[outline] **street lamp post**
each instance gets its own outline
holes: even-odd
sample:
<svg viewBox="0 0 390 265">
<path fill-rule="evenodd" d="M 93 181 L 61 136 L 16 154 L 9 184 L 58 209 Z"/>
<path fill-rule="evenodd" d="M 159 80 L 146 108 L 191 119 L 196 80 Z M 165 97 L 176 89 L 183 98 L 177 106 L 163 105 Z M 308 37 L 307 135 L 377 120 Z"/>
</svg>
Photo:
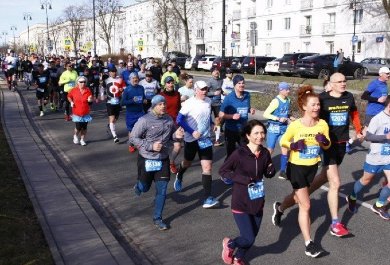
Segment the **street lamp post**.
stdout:
<svg viewBox="0 0 390 265">
<path fill-rule="evenodd" d="M 353 0 L 353 17 L 354 15 L 353 24 L 353 29 L 352 46 L 352 61 L 355 62 L 355 58 L 356 42 L 356 35 L 355 37 L 356 31 L 356 15 L 357 17 L 356 8 L 356 0 Z"/>
<path fill-rule="evenodd" d="M 2 34 L 4 37 L 4 45 L 6 45 L 7 41 L 7 37 L 8 33 L 5 31 L 3 31 Z"/>
<path fill-rule="evenodd" d="M 94 57 L 96 54 L 96 23 L 95 19 L 96 21 L 95 0 L 93 0 L 93 39 L 94 47 L 93 45 L 94 53 Z"/>
<path fill-rule="evenodd" d="M 50 52 L 52 47 L 51 46 L 49 34 L 49 30 L 48 15 L 48 9 L 50 10 L 52 9 L 51 0 L 41 0 L 41 7 L 42 11 L 44 8 L 46 11 L 46 17 L 47 35 L 47 47 L 49 52 Z"/>
<path fill-rule="evenodd" d="M 17 30 L 16 26 L 12 25 L 10 29 L 11 29 L 12 32 L 13 30 L 13 48 L 16 53 L 16 48 L 15 33 L 16 29 Z"/>
<path fill-rule="evenodd" d="M 226 5 L 226 0 L 222 0 L 222 59 L 225 59 L 225 47 L 226 29 L 225 21 Z"/>
<path fill-rule="evenodd" d="M 29 20 L 32 20 L 31 13 L 26 12 L 26 13 L 23 14 L 24 19 L 27 23 L 28 37 L 27 35 L 28 39 L 27 41 L 28 51 L 30 51 L 30 46 L 29 31 Z"/>
</svg>

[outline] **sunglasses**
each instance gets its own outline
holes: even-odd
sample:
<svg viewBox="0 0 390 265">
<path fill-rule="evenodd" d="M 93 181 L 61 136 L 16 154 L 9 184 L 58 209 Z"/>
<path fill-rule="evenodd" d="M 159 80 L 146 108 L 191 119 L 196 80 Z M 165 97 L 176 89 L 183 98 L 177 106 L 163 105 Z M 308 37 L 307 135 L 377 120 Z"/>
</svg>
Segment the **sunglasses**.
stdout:
<svg viewBox="0 0 390 265">
<path fill-rule="evenodd" d="M 168 81 L 165 83 L 174 83 L 174 81 Z"/>
<path fill-rule="evenodd" d="M 80 81 L 77 83 L 86 83 L 86 81 Z"/>
</svg>

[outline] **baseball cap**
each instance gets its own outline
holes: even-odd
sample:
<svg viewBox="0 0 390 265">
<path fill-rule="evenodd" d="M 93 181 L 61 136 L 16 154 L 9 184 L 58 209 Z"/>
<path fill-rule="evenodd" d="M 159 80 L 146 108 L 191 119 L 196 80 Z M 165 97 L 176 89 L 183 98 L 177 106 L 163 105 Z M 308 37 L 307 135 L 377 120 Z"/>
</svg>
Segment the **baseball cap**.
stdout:
<svg viewBox="0 0 390 265">
<path fill-rule="evenodd" d="M 283 90 L 289 90 L 291 87 L 288 83 L 284 82 L 280 82 L 282 83 L 279 83 L 278 87 L 280 91 Z"/>
<path fill-rule="evenodd" d="M 110 72 L 117 72 L 117 69 L 114 67 L 109 67 L 108 70 Z"/>
<path fill-rule="evenodd" d="M 123 60 L 120 59 L 118 62 L 119 64 L 124 62 L 123 61 Z"/>
<path fill-rule="evenodd" d="M 379 70 L 379 74 L 386 73 L 390 73 L 390 69 L 387 67 L 381 67 Z"/>
<path fill-rule="evenodd" d="M 174 81 L 174 78 L 171 76 L 167 76 L 164 81 L 166 83 L 173 81 Z"/>
<path fill-rule="evenodd" d="M 206 87 L 207 87 L 207 83 L 205 81 L 201 80 L 200 80 L 196 82 L 194 86 L 196 90 L 197 89 L 202 89 Z"/>
</svg>

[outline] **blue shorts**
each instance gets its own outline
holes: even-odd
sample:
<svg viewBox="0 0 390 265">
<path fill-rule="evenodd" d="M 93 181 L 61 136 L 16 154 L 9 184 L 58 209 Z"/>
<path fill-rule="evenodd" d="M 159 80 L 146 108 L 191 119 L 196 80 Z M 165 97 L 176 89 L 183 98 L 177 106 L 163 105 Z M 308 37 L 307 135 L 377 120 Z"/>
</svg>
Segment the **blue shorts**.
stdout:
<svg viewBox="0 0 390 265">
<path fill-rule="evenodd" d="M 138 120 L 138 119 L 144 115 L 144 112 L 126 112 L 126 126 L 128 131 L 131 132 L 135 124 Z"/>
<path fill-rule="evenodd" d="M 370 173 L 372 174 L 376 174 L 381 172 L 385 170 L 390 170 L 390 164 L 384 165 L 372 165 L 365 162 L 363 168 L 364 172 Z"/>
<path fill-rule="evenodd" d="M 275 149 L 276 144 L 279 140 L 280 138 L 285 132 L 287 128 L 287 125 L 283 125 L 279 126 L 279 131 L 277 132 L 273 132 L 269 130 L 268 131 L 269 126 L 267 129 L 267 136 L 266 140 L 267 148 L 274 149 Z"/>
</svg>

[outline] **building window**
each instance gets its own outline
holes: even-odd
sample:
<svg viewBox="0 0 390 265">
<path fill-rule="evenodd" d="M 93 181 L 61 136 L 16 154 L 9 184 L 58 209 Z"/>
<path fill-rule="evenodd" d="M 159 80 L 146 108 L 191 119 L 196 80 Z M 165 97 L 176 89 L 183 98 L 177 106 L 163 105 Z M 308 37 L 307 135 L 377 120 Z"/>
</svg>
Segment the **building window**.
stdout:
<svg viewBox="0 0 390 265">
<path fill-rule="evenodd" d="M 354 15 L 356 20 L 355 20 L 357 24 L 358 24 L 362 23 L 363 17 L 363 9 L 356 9 L 358 10 L 354 10 Z"/>
<path fill-rule="evenodd" d="M 271 55 L 271 50 L 272 48 L 271 43 L 267 43 L 266 46 L 266 54 L 267 56 Z"/>
<path fill-rule="evenodd" d="M 285 26 L 284 24 L 286 30 L 289 30 L 291 27 L 291 18 L 284 18 L 284 22 Z"/>
<path fill-rule="evenodd" d="M 354 53 L 359 53 L 357 54 L 361 53 L 362 44 L 361 40 L 358 40 L 356 44 L 352 46 L 352 50 L 356 52 Z"/>
<path fill-rule="evenodd" d="M 289 53 L 290 51 L 290 42 L 285 42 L 284 41 L 283 46 L 284 53 Z"/>
<path fill-rule="evenodd" d="M 199 38 L 203 38 L 204 36 L 204 29 L 199 29 L 198 28 L 196 37 Z"/>
<path fill-rule="evenodd" d="M 333 41 L 329 41 L 327 42 L 326 43 L 326 44 L 328 48 L 329 53 L 332 54 L 334 53 L 334 42 Z"/>
<path fill-rule="evenodd" d="M 267 0 L 267 8 L 269 8 L 273 6 L 273 0 Z"/>
<path fill-rule="evenodd" d="M 304 42 L 304 48 L 305 52 L 310 52 L 310 51 L 311 47 L 310 49 L 311 43 L 309 42 Z"/>
<path fill-rule="evenodd" d="M 272 30 L 272 20 L 267 20 L 267 30 L 270 31 Z"/>
</svg>

